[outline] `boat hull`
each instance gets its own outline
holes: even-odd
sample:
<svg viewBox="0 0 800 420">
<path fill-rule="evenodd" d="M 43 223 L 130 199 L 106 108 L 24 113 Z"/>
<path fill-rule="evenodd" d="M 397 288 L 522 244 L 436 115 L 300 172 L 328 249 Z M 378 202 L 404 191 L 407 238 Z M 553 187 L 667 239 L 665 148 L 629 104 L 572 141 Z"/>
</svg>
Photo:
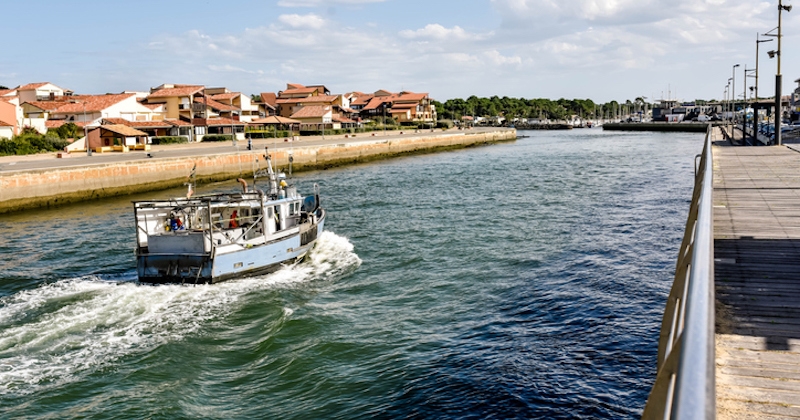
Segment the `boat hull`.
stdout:
<svg viewBox="0 0 800 420">
<path fill-rule="evenodd" d="M 143 283 L 181 283 L 198 284 L 217 283 L 232 279 L 262 275 L 273 272 L 284 266 L 301 261 L 315 245 L 324 228 L 325 216 L 324 210 L 318 221 L 307 229 L 300 228 L 296 233 L 261 245 L 251 247 L 237 246 L 222 250 L 216 249 L 210 253 L 158 253 L 140 252 L 137 256 L 137 272 L 139 281 Z"/>
</svg>

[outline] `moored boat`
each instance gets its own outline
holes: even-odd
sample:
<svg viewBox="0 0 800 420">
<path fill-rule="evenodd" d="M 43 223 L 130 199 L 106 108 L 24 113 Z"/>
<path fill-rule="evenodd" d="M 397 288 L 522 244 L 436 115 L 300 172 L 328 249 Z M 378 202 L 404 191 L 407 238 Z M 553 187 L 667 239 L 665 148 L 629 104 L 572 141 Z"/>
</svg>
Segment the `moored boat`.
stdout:
<svg viewBox="0 0 800 420">
<path fill-rule="evenodd" d="M 326 213 L 320 206 L 319 188 L 315 183 L 313 195 L 301 196 L 295 187 L 287 184 L 284 173 L 277 174 L 273 171 L 270 156 L 266 154 L 266 169 L 255 172 L 251 189 L 243 179 L 239 179 L 243 189 L 241 193 L 216 194 L 193 197 L 194 169 L 190 175 L 189 190 L 186 197 L 163 200 L 135 201 L 137 275 L 140 282 L 151 283 L 215 283 L 234 278 L 270 273 L 284 265 L 302 260 L 313 247 L 323 230 Z M 259 190 L 255 185 L 258 177 L 269 177 L 269 191 Z"/>
</svg>

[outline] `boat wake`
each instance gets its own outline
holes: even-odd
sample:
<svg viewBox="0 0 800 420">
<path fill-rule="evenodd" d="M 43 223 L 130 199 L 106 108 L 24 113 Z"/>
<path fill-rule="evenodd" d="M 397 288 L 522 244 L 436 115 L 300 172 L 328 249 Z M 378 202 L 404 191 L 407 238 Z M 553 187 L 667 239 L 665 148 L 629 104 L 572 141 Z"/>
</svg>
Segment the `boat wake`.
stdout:
<svg viewBox="0 0 800 420">
<path fill-rule="evenodd" d="M 3 332 L 0 342 L 0 395 L 21 395 L 75 381 L 126 357 L 147 352 L 163 344 L 180 340 L 198 332 L 203 326 L 236 310 L 238 302 L 249 293 L 319 280 L 332 281 L 349 274 L 362 263 L 349 240 L 325 231 L 318 240 L 316 246 L 303 263 L 287 267 L 269 275 L 210 285 L 187 286 L 175 285 L 143 286 L 136 283 L 134 276 L 124 279 L 95 276 L 61 280 L 17 293 L 0 299 L 0 328 Z"/>
</svg>

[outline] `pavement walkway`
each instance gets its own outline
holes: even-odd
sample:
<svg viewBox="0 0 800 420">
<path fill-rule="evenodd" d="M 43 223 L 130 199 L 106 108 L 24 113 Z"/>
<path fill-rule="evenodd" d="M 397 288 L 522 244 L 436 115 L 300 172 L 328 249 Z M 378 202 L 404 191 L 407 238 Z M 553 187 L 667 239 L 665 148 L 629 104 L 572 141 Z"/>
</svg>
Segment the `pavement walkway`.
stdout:
<svg viewBox="0 0 800 420">
<path fill-rule="evenodd" d="M 242 153 L 247 152 L 247 141 L 240 141 L 234 146 L 231 141 L 221 142 L 204 142 L 187 144 L 153 145 L 149 152 L 142 151 L 98 153 L 88 156 L 83 152 L 70 154 L 58 159 L 57 153 L 46 153 L 34 155 L 14 156 L 0 156 L 0 173 L 66 167 L 82 166 L 159 158 L 171 158 Z M 299 141 L 288 141 L 284 138 L 266 139 L 252 139 L 253 151 L 261 151 L 266 147 L 280 149 L 347 143 L 354 143 L 426 136 L 434 134 L 476 133 L 511 129 L 492 127 L 477 127 L 472 129 L 460 130 L 456 128 L 447 130 L 410 130 L 363 133 L 347 136 L 343 135 L 309 136 L 300 137 Z"/>
</svg>

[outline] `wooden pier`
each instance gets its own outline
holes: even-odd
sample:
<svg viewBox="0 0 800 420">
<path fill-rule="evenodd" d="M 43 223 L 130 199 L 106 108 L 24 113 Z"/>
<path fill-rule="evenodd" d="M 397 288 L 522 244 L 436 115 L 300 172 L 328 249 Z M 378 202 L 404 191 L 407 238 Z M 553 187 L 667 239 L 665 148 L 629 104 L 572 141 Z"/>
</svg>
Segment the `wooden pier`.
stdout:
<svg viewBox="0 0 800 420">
<path fill-rule="evenodd" d="M 796 145 L 760 147 L 737 147 L 724 140 L 714 145 L 714 238 L 716 309 L 716 375 L 717 419 L 800 418 L 800 147 Z"/>
</svg>

